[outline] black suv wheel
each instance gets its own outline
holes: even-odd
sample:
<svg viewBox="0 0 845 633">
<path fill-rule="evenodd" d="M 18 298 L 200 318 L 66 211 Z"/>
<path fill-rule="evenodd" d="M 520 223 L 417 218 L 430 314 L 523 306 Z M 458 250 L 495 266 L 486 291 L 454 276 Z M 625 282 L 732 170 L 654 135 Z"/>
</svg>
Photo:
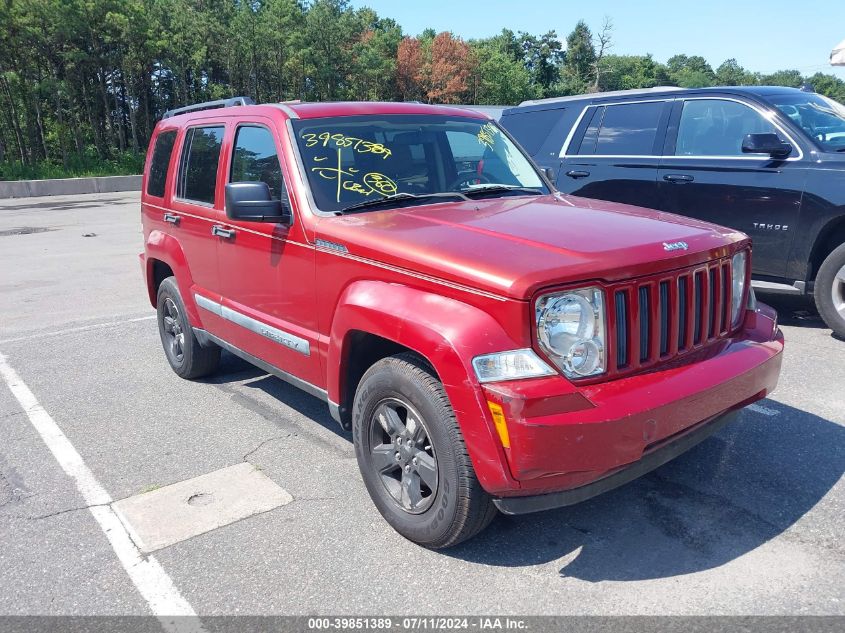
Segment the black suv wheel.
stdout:
<svg viewBox="0 0 845 633">
<path fill-rule="evenodd" d="M 377 362 L 362 377 L 355 395 L 353 410 L 353 437 L 358 464 L 370 495 L 381 514 L 394 529 L 407 538 L 425 547 L 442 548 L 454 545 L 480 532 L 495 517 L 496 511 L 490 497 L 481 487 L 476 477 L 451 406 L 441 384 L 428 368 L 413 355 L 400 354 Z"/>
<path fill-rule="evenodd" d="M 182 378 L 191 379 L 198 378 L 213 373 L 218 367 L 221 349 L 217 345 L 202 346 L 197 339 L 190 324 L 174 277 L 168 277 L 162 281 L 157 294 L 157 317 L 160 336 L 167 359 L 174 372 Z"/>
<path fill-rule="evenodd" d="M 840 337 L 845 338 L 845 243 L 831 252 L 821 265 L 815 281 L 814 289 L 815 301 L 820 314 L 827 325 Z"/>
</svg>

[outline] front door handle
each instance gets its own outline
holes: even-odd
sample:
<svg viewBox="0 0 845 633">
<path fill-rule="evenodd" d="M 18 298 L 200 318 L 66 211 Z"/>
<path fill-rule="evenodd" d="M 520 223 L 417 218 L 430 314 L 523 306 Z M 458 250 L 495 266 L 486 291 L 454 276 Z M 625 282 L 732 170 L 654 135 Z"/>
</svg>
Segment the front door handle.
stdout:
<svg viewBox="0 0 845 633">
<path fill-rule="evenodd" d="M 685 183 L 694 181 L 694 177 L 690 175 L 684 174 L 667 174 L 662 177 L 665 181 L 673 183 Z"/>
<path fill-rule="evenodd" d="M 220 237 L 227 239 L 231 239 L 235 237 L 236 231 L 233 229 L 226 229 L 219 225 L 213 225 L 211 229 L 212 235 Z"/>
<path fill-rule="evenodd" d="M 572 170 L 565 172 L 565 176 L 576 179 L 583 178 L 590 176 L 590 172 L 581 170 Z"/>
<path fill-rule="evenodd" d="M 163 218 L 164 221 L 175 225 L 178 224 L 181 218 L 180 216 L 170 213 L 164 213 Z"/>
</svg>

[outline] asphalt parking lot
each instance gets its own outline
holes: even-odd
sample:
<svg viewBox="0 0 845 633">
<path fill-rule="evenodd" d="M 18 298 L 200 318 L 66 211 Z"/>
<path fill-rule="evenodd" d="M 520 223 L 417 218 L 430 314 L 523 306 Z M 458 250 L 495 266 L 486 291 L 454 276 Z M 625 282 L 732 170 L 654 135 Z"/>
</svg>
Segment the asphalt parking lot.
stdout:
<svg viewBox="0 0 845 633">
<path fill-rule="evenodd" d="M 833 338 L 806 300 L 764 298 L 778 309 L 787 343 L 780 386 L 773 396 L 745 411 L 739 421 L 670 464 L 621 489 L 572 508 L 521 517 L 500 517 L 477 539 L 441 553 L 423 550 L 394 533 L 372 506 L 358 474 L 350 438 L 332 421 L 324 404 L 229 355 L 218 376 L 192 383 L 176 378 L 165 361 L 137 262 L 141 239 L 138 193 L 0 201 L 0 352 L 114 501 L 247 462 L 289 495 L 292 501 L 156 550 L 153 556 L 180 595 L 199 614 L 845 614 L 845 521 L 845 342 Z M 6 383 L 0 388 L 0 614 L 148 614 L 150 609 L 73 481 L 65 472 Z"/>
</svg>

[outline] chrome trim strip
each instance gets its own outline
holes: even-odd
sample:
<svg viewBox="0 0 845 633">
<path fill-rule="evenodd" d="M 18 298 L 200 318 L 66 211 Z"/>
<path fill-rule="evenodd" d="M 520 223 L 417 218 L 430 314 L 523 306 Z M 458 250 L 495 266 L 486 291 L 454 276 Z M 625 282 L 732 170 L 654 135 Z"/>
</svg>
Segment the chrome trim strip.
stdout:
<svg viewBox="0 0 845 633">
<path fill-rule="evenodd" d="M 587 105 L 582 111 L 572 127 L 571 128 L 559 153 L 559 158 L 566 158 L 566 151 L 567 151 L 576 131 L 581 124 L 582 120 L 591 106 L 592 105 Z"/>
<path fill-rule="evenodd" d="M 679 96 L 668 99 L 658 99 L 603 103 L 589 103 L 584 109 L 566 139 L 559 154 L 559 158 L 573 157 L 580 158 L 660 159 L 701 160 L 747 160 L 768 161 L 779 160 L 768 156 L 758 155 L 706 156 L 672 155 L 665 154 L 657 155 L 595 155 L 567 154 L 568 150 L 576 129 L 580 124 L 588 109 L 603 106 L 609 107 L 642 103 L 664 101 L 721 100 L 739 103 L 754 110 L 784 135 L 798 152 L 798 155 L 780 160 L 785 161 L 797 161 L 802 159 L 804 155 L 802 148 L 784 128 L 776 120 L 777 114 L 773 112 L 768 112 L 757 105 L 740 99 L 718 95 L 711 96 L 695 96 L 687 97 Z"/>
<path fill-rule="evenodd" d="M 194 332 L 200 335 L 198 338 L 212 342 L 261 369 L 318 398 L 324 401 L 328 401 L 327 391 L 295 376 L 248 353 L 236 347 L 214 335 L 207 332 L 207 331 L 194 328 Z"/>
<path fill-rule="evenodd" d="M 421 273 L 415 272 L 402 268 L 367 258 L 326 248 L 319 248 L 319 252 L 347 258 L 369 265 L 412 277 L 447 287 L 485 297 L 499 301 L 506 301 L 510 300 L 519 301 L 525 301 L 521 299 L 516 299 L 452 282 Z"/>
<path fill-rule="evenodd" d="M 198 294 L 194 294 L 195 300 L 198 306 L 218 316 L 222 316 L 222 306 L 218 303 Z"/>
<path fill-rule="evenodd" d="M 315 241 L 315 246 L 344 253 L 348 252 L 348 248 L 344 245 L 339 243 L 326 240 L 318 237 Z"/>
<path fill-rule="evenodd" d="M 306 340 L 293 334 L 266 324 L 242 313 L 220 304 L 198 294 L 194 294 L 197 305 L 235 324 L 271 340 L 276 343 L 300 353 L 306 356 L 310 356 L 310 343 Z"/>
</svg>

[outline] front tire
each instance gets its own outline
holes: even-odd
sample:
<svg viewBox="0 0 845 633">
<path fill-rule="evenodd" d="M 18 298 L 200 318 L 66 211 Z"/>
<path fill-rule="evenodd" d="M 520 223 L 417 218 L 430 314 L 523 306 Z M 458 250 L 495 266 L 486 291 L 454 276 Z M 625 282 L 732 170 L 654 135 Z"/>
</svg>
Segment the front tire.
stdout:
<svg viewBox="0 0 845 633">
<path fill-rule="evenodd" d="M 386 521 L 401 535 L 418 544 L 433 549 L 450 547 L 473 536 L 485 528 L 497 514 L 489 495 L 483 490 L 476 477 L 461 433 L 442 384 L 418 358 L 410 354 L 400 354 L 377 361 L 362 377 L 355 395 L 353 407 L 353 439 L 359 467 L 371 498 Z"/>
<path fill-rule="evenodd" d="M 821 317 L 838 337 L 845 338 L 845 243 L 833 250 L 823 262 L 816 277 L 814 287 L 815 302 Z"/>
<path fill-rule="evenodd" d="M 174 277 L 168 277 L 162 281 L 157 294 L 157 319 L 160 336 L 167 360 L 175 373 L 184 379 L 194 379 L 214 373 L 219 364 L 221 349 L 216 345 L 202 346 L 195 335 L 187 317 L 187 313 Z"/>
</svg>

